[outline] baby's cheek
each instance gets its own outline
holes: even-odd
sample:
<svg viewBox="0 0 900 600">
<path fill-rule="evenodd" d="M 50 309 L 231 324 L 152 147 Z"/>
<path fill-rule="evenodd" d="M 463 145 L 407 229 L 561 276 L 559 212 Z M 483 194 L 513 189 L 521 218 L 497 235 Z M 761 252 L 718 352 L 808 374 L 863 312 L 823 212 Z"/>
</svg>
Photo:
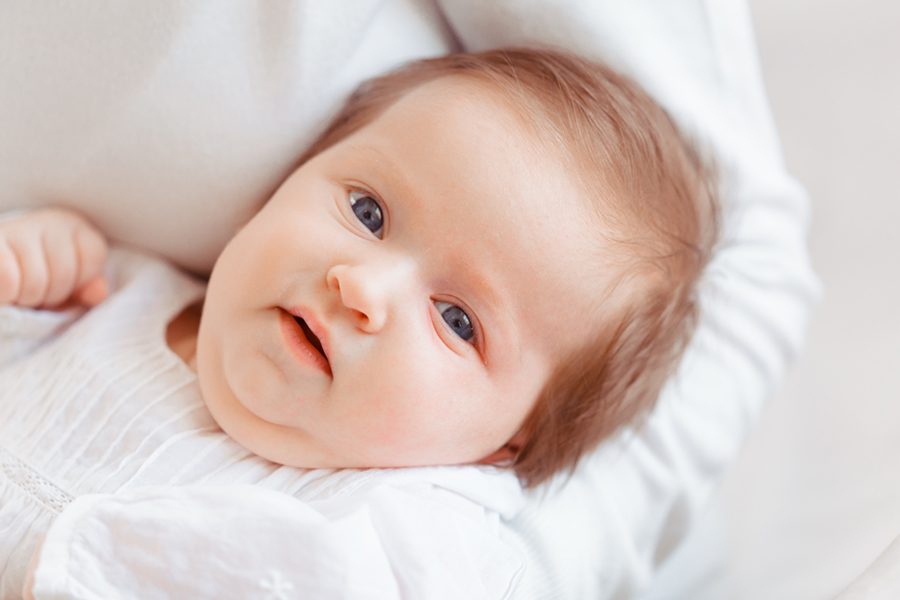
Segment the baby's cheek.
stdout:
<svg viewBox="0 0 900 600">
<path fill-rule="evenodd" d="M 355 394 L 354 404 L 356 411 L 347 423 L 351 423 L 361 446 L 359 451 L 375 460 L 387 464 L 399 464 L 418 454 L 436 441 L 434 422 L 440 421 L 440 416 L 426 405 L 429 392 L 426 388 L 417 387 L 408 382 L 390 382 L 382 380 L 369 386 Z"/>
<path fill-rule="evenodd" d="M 479 432 L 482 426 L 479 415 L 473 414 L 465 392 L 454 392 L 452 380 L 433 378 L 416 386 L 414 381 L 407 381 L 387 393 L 385 402 L 379 406 L 376 419 L 380 424 L 377 432 L 373 432 L 377 437 L 377 443 L 397 457 L 403 458 L 416 464 L 439 464 L 459 462 L 466 459 L 470 450 L 474 452 L 478 444 Z"/>
<path fill-rule="evenodd" d="M 369 393 L 366 411 L 370 423 L 377 425 L 370 434 L 383 446 L 401 449 L 411 438 L 427 434 L 422 430 L 429 430 L 427 412 L 424 408 L 428 392 L 427 388 L 414 386 L 408 382 L 384 383 L 373 386 Z"/>
</svg>

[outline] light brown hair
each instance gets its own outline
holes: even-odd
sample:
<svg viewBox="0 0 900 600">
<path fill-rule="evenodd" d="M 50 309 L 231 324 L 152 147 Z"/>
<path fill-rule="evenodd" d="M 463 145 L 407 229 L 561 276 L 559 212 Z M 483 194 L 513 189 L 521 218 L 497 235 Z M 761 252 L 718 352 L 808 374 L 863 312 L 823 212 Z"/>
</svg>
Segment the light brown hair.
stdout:
<svg viewBox="0 0 900 600">
<path fill-rule="evenodd" d="M 524 485 L 534 487 L 561 470 L 573 470 L 580 458 L 624 425 L 648 413 L 688 343 L 697 319 L 696 287 L 711 254 L 718 234 L 718 206 L 712 173 L 665 112 L 636 83 L 603 65 L 554 49 L 508 48 L 476 53 L 462 53 L 417 61 L 362 84 L 350 97 L 340 112 L 300 159 L 298 165 L 359 130 L 413 88 L 441 77 L 466 75 L 488 83 L 517 109 L 544 142 L 560 151 L 588 191 L 599 224 L 598 233 L 615 251 L 616 276 L 605 297 L 597 299 L 605 317 L 595 337 L 560 359 L 519 431 L 522 442 L 511 465 Z"/>
</svg>

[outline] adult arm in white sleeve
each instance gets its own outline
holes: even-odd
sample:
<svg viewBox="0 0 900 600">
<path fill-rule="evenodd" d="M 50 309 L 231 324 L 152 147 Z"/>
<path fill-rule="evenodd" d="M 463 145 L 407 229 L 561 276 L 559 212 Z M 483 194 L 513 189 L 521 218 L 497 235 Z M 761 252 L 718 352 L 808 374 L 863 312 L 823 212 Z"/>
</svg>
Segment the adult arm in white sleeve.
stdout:
<svg viewBox="0 0 900 600">
<path fill-rule="evenodd" d="M 809 263 L 806 242 L 808 202 L 803 190 L 786 172 L 761 81 L 748 9 L 742 0 L 657 2 L 649 0 L 580 2 L 576 0 L 543 1 L 531 0 L 438 0 L 462 45 L 471 51 L 510 45 L 544 44 L 562 47 L 608 63 L 636 79 L 664 106 L 688 135 L 713 155 L 720 172 L 724 216 L 722 242 L 701 288 L 702 321 L 684 360 L 644 426 L 623 433 L 586 459 L 566 486 L 555 485 L 555 493 L 537 493 L 514 524 L 530 552 L 525 585 L 530 597 L 630 597 L 645 588 L 651 576 L 695 523 L 711 491 L 738 450 L 766 400 L 771 397 L 804 339 L 808 314 L 820 291 Z"/>
<path fill-rule="evenodd" d="M 521 574 L 523 559 L 516 547 L 501 540 L 491 518 L 473 503 L 447 491 L 425 485 L 409 486 L 377 485 L 359 494 L 306 503 L 278 492 L 250 486 L 142 488 L 113 495 L 87 495 L 74 500 L 55 521 L 44 540 L 34 574 L 33 596 L 39 600 L 55 598 L 80 599 L 137 597 L 210 598 L 488 598 L 509 598 Z"/>
</svg>

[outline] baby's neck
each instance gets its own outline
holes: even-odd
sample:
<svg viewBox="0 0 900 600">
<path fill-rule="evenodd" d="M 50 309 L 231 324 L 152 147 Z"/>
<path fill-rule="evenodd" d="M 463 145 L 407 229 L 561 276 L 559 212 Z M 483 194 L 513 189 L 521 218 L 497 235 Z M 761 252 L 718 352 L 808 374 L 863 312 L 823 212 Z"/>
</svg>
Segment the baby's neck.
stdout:
<svg viewBox="0 0 900 600">
<path fill-rule="evenodd" d="M 192 370 L 196 371 L 196 343 L 199 327 L 202 304 L 198 303 L 187 307 L 168 324 L 166 332 L 166 341 L 169 348 L 185 362 Z"/>
</svg>

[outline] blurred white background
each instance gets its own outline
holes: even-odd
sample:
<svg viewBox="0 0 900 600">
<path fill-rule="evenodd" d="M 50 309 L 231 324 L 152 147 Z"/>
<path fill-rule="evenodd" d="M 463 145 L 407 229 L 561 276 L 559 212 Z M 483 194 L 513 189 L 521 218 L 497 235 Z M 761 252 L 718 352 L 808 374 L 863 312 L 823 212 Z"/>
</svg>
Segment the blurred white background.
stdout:
<svg viewBox="0 0 900 600">
<path fill-rule="evenodd" d="M 900 3 L 892 1 L 810 0 L 750 0 L 764 78 L 789 169 L 807 188 L 813 207 L 810 241 L 813 263 L 824 285 L 824 298 L 813 314 L 806 349 L 777 397 L 771 402 L 734 468 L 728 473 L 708 521 L 724 520 L 727 572 L 709 575 L 704 585 L 683 597 L 789 600 L 832 598 L 865 569 L 900 531 L 900 266 L 900 13 Z"/>
</svg>

